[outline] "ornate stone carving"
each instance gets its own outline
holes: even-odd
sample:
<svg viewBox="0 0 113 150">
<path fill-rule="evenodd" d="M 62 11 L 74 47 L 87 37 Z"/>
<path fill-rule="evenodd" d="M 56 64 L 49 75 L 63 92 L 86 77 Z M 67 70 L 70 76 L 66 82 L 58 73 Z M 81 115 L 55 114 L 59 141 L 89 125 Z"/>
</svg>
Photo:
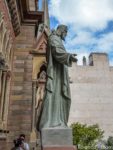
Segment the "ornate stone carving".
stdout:
<svg viewBox="0 0 113 150">
<path fill-rule="evenodd" d="M 36 119 L 36 123 L 39 118 L 42 107 L 42 103 L 44 95 L 45 85 L 43 84 L 38 83 L 38 85 L 36 93 L 36 103 L 35 107 L 36 111 L 36 118 L 35 121 Z"/>
<path fill-rule="evenodd" d="M 0 53 L 0 69 L 3 69 L 5 66 L 5 60 L 2 53 Z"/>
<path fill-rule="evenodd" d="M 16 36 L 20 33 L 20 22 L 17 8 L 16 1 L 14 0 L 11 0 L 7 1 L 9 9 L 11 15 L 11 19 L 14 31 Z"/>
</svg>

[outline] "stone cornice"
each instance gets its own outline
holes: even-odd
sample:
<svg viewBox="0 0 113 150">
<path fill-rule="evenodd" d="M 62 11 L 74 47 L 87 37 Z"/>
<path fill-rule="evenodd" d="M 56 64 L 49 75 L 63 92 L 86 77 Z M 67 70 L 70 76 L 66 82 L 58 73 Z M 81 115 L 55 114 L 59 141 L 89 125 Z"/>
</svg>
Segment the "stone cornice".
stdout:
<svg viewBox="0 0 113 150">
<path fill-rule="evenodd" d="M 29 54 L 40 56 L 45 56 L 46 54 L 46 52 L 39 52 L 35 50 L 32 50 L 28 52 L 31 53 Z"/>
<path fill-rule="evenodd" d="M 19 7 L 21 16 L 21 20 L 22 24 L 27 24 L 32 25 L 36 24 L 37 20 L 38 22 L 39 23 L 43 23 L 44 21 L 44 12 L 42 11 L 29 11 L 28 4 L 28 0 L 18 0 Z"/>
</svg>

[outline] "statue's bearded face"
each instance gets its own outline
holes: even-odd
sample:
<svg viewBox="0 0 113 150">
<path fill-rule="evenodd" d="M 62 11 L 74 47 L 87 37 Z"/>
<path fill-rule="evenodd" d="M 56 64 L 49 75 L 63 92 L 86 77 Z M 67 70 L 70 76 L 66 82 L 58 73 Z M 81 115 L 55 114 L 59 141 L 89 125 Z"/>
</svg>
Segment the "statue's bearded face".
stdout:
<svg viewBox="0 0 113 150">
<path fill-rule="evenodd" d="M 67 35 L 67 30 L 66 29 L 62 31 L 61 34 L 61 39 L 65 41 L 65 39 Z"/>
</svg>

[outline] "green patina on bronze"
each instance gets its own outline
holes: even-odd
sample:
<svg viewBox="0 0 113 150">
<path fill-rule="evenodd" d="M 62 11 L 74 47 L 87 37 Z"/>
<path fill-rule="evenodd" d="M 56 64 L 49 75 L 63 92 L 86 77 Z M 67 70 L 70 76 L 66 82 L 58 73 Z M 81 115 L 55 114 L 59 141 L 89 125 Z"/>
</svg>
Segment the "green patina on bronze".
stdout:
<svg viewBox="0 0 113 150">
<path fill-rule="evenodd" d="M 68 117 L 69 117 L 69 113 L 71 101 L 70 91 L 69 82 L 68 70 L 68 66 L 71 66 L 72 62 L 76 62 L 77 60 L 73 54 L 67 53 L 63 44 L 62 40 L 64 40 L 67 34 L 67 26 L 63 25 L 59 25 L 56 31 L 52 32 L 52 33 L 49 37 L 48 41 L 47 60 L 48 64 L 47 71 L 47 78 L 46 89 L 42 107 L 42 112 L 40 118 L 39 125 L 39 129 L 46 128 L 63 127 L 67 127 Z"/>
</svg>

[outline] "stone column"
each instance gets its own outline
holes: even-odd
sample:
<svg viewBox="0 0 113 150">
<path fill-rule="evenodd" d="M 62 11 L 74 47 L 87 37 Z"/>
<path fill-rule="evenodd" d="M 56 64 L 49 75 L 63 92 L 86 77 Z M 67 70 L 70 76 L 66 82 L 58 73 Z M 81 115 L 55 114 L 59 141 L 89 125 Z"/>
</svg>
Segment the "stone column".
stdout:
<svg viewBox="0 0 113 150">
<path fill-rule="evenodd" d="M 1 81 L 2 74 L 2 70 L 0 70 L 0 112 L 1 110 L 1 85 L 2 83 L 1 84 L 2 80 Z M 2 119 L 0 115 L 0 128 L 2 128 Z"/>
<path fill-rule="evenodd" d="M 0 111 L 0 117 L 3 121 L 3 108 L 4 104 L 5 92 L 6 79 L 7 71 L 5 69 L 2 74 L 3 78 L 1 79 L 3 80 L 2 83 L 1 96 L 0 103 L 1 101 L 1 105 L 0 108 L 1 106 Z"/>
<path fill-rule="evenodd" d="M 5 91 L 4 100 L 3 113 L 3 120 L 4 128 L 6 131 L 7 127 L 7 122 L 8 112 L 9 100 L 10 86 L 10 82 L 11 76 L 10 71 L 8 71 L 6 77 L 6 87 Z"/>
<path fill-rule="evenodd" d="M 32 88 L 33 93 L 32 100 L 32 105 L 33 103 L 32 108 L 32 129 L 33 131 L 35 127 L 36 129 L 35 124 L 35 112 L 36 98 L 36 87 L 37 81 L 35 79 L 32 84 L 33 85 Z"/>
<path fill-rule="evenodd" d="M 36 86 L 37 82 L 38 81 L 34 80 L 32 82 L 32 123 L 31 130 L 30 141 L 33 146 L 34 144 L 33 143 L 37 144 L 36 143 L 37 138 L 36 133 L 36 129 L 35 116 L 35 112 L 36 98 Z"/>
<path fill-rule="evenodd" d="M 2 83 L 1 79 L 2 75 L 2 70 L 0 70 L 0 98 L 1 96 L 1 81 Z"/>
</svg>

